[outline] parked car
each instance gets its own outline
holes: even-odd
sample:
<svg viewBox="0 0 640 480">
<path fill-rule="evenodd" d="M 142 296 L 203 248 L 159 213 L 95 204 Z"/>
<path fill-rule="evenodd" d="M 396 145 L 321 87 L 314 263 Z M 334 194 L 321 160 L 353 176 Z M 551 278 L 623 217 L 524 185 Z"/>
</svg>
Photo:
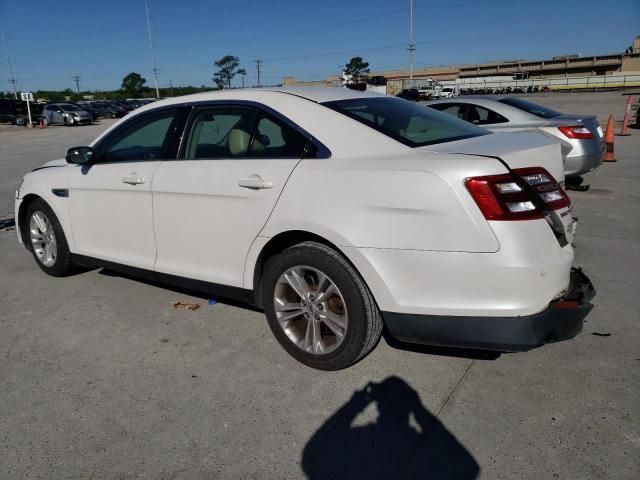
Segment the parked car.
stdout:
<svg viewBox="0 0 640 480">
<path fill-rule="evenodd" d="M 93 120 L 90 113 L 71 103 L 52 103 L 44 106 L 42 114 L 42 120 L 45 125 L 58 124 L 63 124 L 67 126 L 87 124 L 91 124 Z"/>
<path fill-rule="evenodd" d="M 536 129 L 552 135 L 561 141 L 564 160 L 564 172 L 567 177 L 579 176 L 595 169 L 602 163 L 606 146 L 603 137 L 603 132 L 595 116 L 563 114 L 544 106 L 533 103 L 523 99 L 505 96 L 473 97 L 466 96 L 434 101 L 427 104 L 431 108 L 441 111 L 496 132 L 518 131 Z"/>
<path fill-rule="evenodd" d="M 21 126 L 28 124 L 29 118 L 28 111 L 26 102 L 20 100 L 4 98 L 0 98 L 0 122 L 6 122 Z M 32 122 L 37 123 L 40 121 L 43 105 L 37 103 L 31 102 L 30 105 Z"/>
<path fill-rule="evenodd" d="M 559 143 L 545 136 L 532 133 L 496 134 L 434 110 L 393 97 L 338 88 L 273 88 L 257 90 L 229 90 L 168 99 L 139 109 L 104 132 L 89 146 L 69 148 L 66 159 L 52 161 L 26 175 L 16 193 L 15 208 L 18 235 L 44 273 L 56 276 L 72 274 L 74 265 L 102 267 L 249 302 L 263 308 L 275 337 L 290 355 L 313 368 L 332 370 L 347 367 L 374 349 L 385 324 L 391 336 L 410 342 L 521 352 L 548 342 L 571 338 L 580 331 L 595 291 L 583 272 L 572 268 L 574 227 L 569 198 L 558 183 L 563 176 Z"/>
<path fill-rule="evenodd" d="M 125 116 L 128 112 L 126 109 L 114 103 L 105 101 L 97 101 L 92 103 L 92 106 L 97 112 L 100 118 L 121 118 Z"/>
<path fill-rule="evenodd" d="M 398 94 L 396 96 L 403 99 L 416 102 L 421 99 L 420 98 L 420 94 L 417 88 L 410 88 L 408 89 L 404 89 Z"/>
<path fill-rule="evenodd" d="M 81 109 L 89 113 L 91 117 L 93 122 L 97 121 L 98 120 L 100 116 L 100 112 L 93 106 L 92 102 L 85 101 L 83 102 L 75 102 L 75 106 L 76 105 Z"/>
<path fill-rule="evenodd" d="M 438 92 L 438 98 L 450 98 L 454 96 L 455 92 L 455 87 L 442 87 Z"/>
</svg>

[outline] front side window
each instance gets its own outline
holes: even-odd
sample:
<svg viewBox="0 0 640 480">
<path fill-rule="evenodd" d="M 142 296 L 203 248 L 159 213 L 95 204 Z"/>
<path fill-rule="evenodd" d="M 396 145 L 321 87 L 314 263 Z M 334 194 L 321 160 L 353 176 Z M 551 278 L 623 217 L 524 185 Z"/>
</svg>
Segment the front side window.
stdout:
<svg viewBox="0 0 640 480">
<path fill-rule="evenodd" d="M 80 111 L 80 108 L 75 105 L 67 104 L 61 106 L 62 110 L 66 112 L 73 112 Z"/>
<path fill-rule="evenodd" d="M 138 119 L 132 119 L 105 139 L 100 149 L 99 162 L 113 162 L 162 159 L 164 153 L 163 149 L 176 114 L 176 109 L 169 109 L 147 114 Z"/>
<path fill-rule="evenodd" d="M 448 115 L 420 105 L 394 98 L 364 98 L 325 102 L 323 105 L 370 127 L 410 147 L 416 147 L 464 139 L 489 134 L 490 132 Z"/>
</svg>

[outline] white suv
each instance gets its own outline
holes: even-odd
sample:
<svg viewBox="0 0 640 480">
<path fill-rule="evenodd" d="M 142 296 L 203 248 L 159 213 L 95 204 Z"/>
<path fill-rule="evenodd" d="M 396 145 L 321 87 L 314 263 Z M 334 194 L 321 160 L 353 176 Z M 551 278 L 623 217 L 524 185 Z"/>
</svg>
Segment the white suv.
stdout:
<svg viewBox="0 0 640 480">
<path fill-rule="evenodd" d="M 263 308 L 276 338 L 293 357 L 314 368 L 333 370 L 351 365 L 374 347 L 385 325 L 390 335 L 402 340 L 431 344 L 516 351 L 571 337 L 580 331 L 594 291 L 587 278 L 572 266 L 573 221 L 568 198 L 558 182 L 563 180 L 560 145 L 536 133 L 493 134 L 451 116 L 397 98 L 339 88 L 226 90 L 166 100 L 136 110 L 103 133 L 90 147 L 70 148 L 66 160 L 52 161 L 26 175 L 16 194 L 17 233 L 44 272 L 58 277 L 72 273 L 74 265 L 104 267 L 250 302 Z"/>
</svg>

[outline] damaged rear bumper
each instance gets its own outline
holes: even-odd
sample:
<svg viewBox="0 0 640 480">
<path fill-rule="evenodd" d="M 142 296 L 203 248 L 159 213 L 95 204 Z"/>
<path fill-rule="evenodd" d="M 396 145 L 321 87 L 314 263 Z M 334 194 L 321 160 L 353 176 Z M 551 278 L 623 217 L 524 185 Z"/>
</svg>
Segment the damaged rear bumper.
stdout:
<svg viewBox="0 0 640 480">
<path fill-rule="evenodd" d="M 386 327 L 391 335 L 397 339 L 405 342 L 450 347 L 485 349 L 501 351 L 526 351 L 550 342 L 556 342 L 572 338 L 582 331 L 584 319 L 594 306 L 589 301 L 597 294 L 592 283 L 580 268 L 572 268 L 569 287 L 563 296 L 551 302 L 548 308 L 541 312 L 533 315 L 517 317 L 487 317 L 419 315 L 388 312 L 382 312 Z"/>
</svg>

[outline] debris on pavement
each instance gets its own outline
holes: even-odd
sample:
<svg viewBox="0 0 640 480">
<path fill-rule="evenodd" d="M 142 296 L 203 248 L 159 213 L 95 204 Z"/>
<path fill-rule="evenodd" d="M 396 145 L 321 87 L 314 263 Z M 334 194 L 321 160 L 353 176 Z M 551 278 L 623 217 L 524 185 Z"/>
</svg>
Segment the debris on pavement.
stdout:
<svg viewBox="0 0 640 480">
<path fill-rule="evenodd" d="M 190 303 L 178 301 L 176 301 L 171 303 L 172 308 L 184 308 L 190 311 L 193 311 L 198 309 L 201 305 L 197 303 Z"/>
<path fill-rule="evenodd" d="M 217 300 L 214 298 L 210 298 L 208 301 L 209 306 L 210 305 L 214 305 L 217 304 Z"/>
</svg>

